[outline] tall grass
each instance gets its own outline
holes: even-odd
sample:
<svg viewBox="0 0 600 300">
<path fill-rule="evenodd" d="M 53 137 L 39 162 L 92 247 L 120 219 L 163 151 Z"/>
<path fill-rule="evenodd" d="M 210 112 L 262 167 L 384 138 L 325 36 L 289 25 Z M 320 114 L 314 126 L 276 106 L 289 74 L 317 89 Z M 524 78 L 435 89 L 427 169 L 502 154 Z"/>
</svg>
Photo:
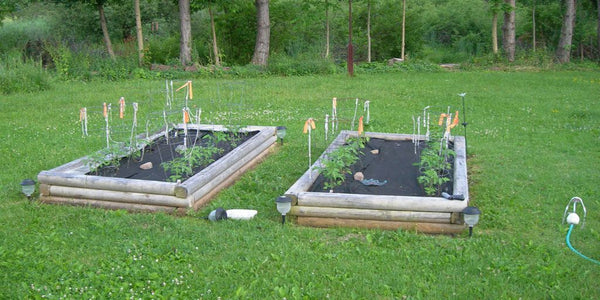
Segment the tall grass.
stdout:
<svg viewBox="0 0 600 300">
<path fill-rule="evenodd" d="M 19 52 L 11 52 L 11 53 L 3 55 L 0 61 L 0 94 L 4 94 L 6 95 L 19 92 L 25 93 L 43 91 L 51 87 L 51 75 L 47 73 L 45 69 L 42 68 L 41 63 L 30 59 L 25 59 L 25 62 Z"/>
<path fill-rule="evenodd" d="M 345 75 L 261 78 L 233 82 L 227 79 L 200 79 L 194 81 L 194 97 L 208 104 L 227 93 L 226 84 L 239 85 L 245 109 L 238 110 L 244 123 L 255 125 L 287 125 L 286 143 L 203 209 L 183 217 L 29 203 L 20 193 L 19 181 L 102 148 L 104 138 L 98 134 L 83 139 L 77 121 L 80 106 L 97 106 L 106 101 L 116 102 L 121 96 L 140 102 L 140 109 L 159 110 L 162 102 L 164 81 L 80 82 L 59 83 L 51 91 L 6 96 L 0 103 L 0 131 L 6 134 L 1 147 L 0 216 L 0 298 L 130 298 L 274 299 L 457 298 L 592 299 L 600 297 L 598 268 L 569 251 L 564 242 L 567 227 L 560 224 L 564 207 L 571 196 L 583 197 L 588 211 L 585 229 L 576 228 L 571 239 L 576 248 L 591 257 L 600 258 L 600 198 L 600 172 L 600 109 L 596 103 L 600 90 L 599 72 L 558 71 L 548 72 L 449 72 L 362 74 L 350 79 Z M 320 229 L 299 227 L 290 222 L 282 226 L 273 202 L 307 169 L 307 136 L 301 133 L 306 118 L 315 117 L 319 127 L 313 133 L 313 155 L 319 154 L 329 144 L 323 139 L 322 122 L 332 97 L 359 97 L 371 100 L 371 121 L 368 131 L 412 133 L 412 120 L 427 104 L 440 109 L 462 109 L 458 93 L 467 93 L 470 201 L 484 212 L 472 238 L 424 235 L 408 231 L 388 231 L 357 229 Z M 217 207 L 258 209 L 259 213 L 253 220 L 243 222 L 229 221 L 214 223 L 198 218 Z"/>
</svg>

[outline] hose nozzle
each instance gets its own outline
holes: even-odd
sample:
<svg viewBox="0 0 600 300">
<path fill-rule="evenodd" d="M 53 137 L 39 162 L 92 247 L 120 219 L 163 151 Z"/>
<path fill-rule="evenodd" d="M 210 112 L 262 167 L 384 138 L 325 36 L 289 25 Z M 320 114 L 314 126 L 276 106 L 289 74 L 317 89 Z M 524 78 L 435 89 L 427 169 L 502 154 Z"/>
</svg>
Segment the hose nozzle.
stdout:
<svg viewBox="0 0 600 300">
<path fill-rule="evenodd" d="M 566 222 L 571 225 L 575 225 L 579 224 L 580 220 L 579 216 L 576 211 L 577 209 L 577 204 L 580 203 L 583 211 L 583 219 L 581 228 L 582 227 L 583 228 L 585 224 L 585 220 L 587 213 L 585 206 L 582 199 L 579 197 L 573 197 L 566 206 L 564 211 L 562 224 Z M 569 208 L 572 204 L 572 211 L 569 212 Z"/>
</svg>

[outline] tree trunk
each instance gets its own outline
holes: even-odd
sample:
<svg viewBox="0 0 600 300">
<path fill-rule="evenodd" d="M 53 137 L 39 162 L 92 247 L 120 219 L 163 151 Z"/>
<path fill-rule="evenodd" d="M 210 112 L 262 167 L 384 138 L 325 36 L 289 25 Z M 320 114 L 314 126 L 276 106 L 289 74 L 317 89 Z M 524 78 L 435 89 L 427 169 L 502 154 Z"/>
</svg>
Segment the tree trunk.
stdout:
<svg viewBox="0 0 600 300">
<path fill-rule="evenodd" d="M 139 66 L 143 65 L 144 50 L 143 41 L 143 37 L 141 19 L 140 4 L 140 0 L 134 0 L 134 6 L 136 22 L 137 43 L 138 47 L 138 62 Z"/>
<path fill-rule="evenodd" d="M 493 13 L 492 24 L 492 43 L 493 53 L 496 54 L 498 53 L 498 46 L 497 27 L 497 23 L 498 13 L 496 12 Z"/>
<path fill-rule="evenodd" d="M 326 47 L 325 58 L 329 58 L 330 48 L 330 32 L 329 13 L 329 5 L 327 0 L 325 2 L 325 8 L 326 28 Z M 600 22 L 599 24 L 599 31 L 600 29 Z"/>
<path fill-rule="evenodd" d="M 255 0 L 255 4 L 257 11 L 257 32 L 255 48 L 252 60 L 252 64 L 262 66 L 266 66 L 268 62 L 269 53 L 270 37 L 270 30 L 269 7 L 269 0 Z"/>
<path fill-rule="evenodd" d="M 532 14 L 532 40 L 533 52 L 537 51 L 536 50 L 536 42 L 537 44 L 536 37 L 536 20 L 535 16 L 536 10 L 536 4 L 535 0 L 533 1 Z"/>
<path fill-rule="evenodd" d="M 401 54 L 401 58 L 404 62 L 405 58 L 405 23 L 406 5 L 406 0 L 403 0 L 403 4 L 402 21 L 402 37 Z"/>
<path fill-rule="evenodd" d="M 209 9 L 209 14 L 211 23 L 211 27 L 213 43 L 213 52 L 215 59 L 214 61 L 216 66 L 220 66 L 220 60 L 217 42 L 215 25 L 214 22 L 214 18 L 212 10 L 210 6 L 209 5 L 208 11 Z"/>
<path fill-rule="evenodd" d="M 513 62 L 515 58 L 515 0 L 505 0 L 505 4 L 510 7 L 509 11 L 504 11 L 504 23 L 502 28 L 503 30 L 503 48 L 509 62 Z"/>
<path fill-rule="evenodd" d="M 104 5 L 100 2 L 97 3 L 97 8 L 99 13 L 101 26 L 103 34 L 103 38 L 106 46 L 107 47 L 107 51 L 110 57 L 114 60 L 115 56 L 110 38 L 107 26 L 107 24 L 104 12 L 103 6 Z"/>
<path fill-rule="evenodd" d="M 576 12 L 576 0 L 565 0 L 566 8 L 565 13 L 563 17 L 563 23 L 561 29 L 561 33 L 558 45 L 556 52 L 556 58 L 559 63 L 568 63 L 570 59 L 572 45 L 573 29 L 574 31 Z"/>
<path fill-rule="evenodd" d="M 367 4 L 368 8 L 367 23 L 367 32 L 368 60 L 369 64 L 371 61 L 371 34 L 370 30 L 371 24 L 371 4 L 370 0 L 369 0 Z"/>
<path fill-rule="evenodd" d="M 349 39 L 347 53 L 347 69 L 348 75 L 352 77 L 354 75 L 353 56 L 352 34 L 352 0 L 349 0 L 349 14 L 348 21 Z"/>
<path fill-rule="evenodd" d="M 190 15 L 190 0 L 179 0 L 179 6 L 180 28 L 181 33 L 180 46 L 180 63 L 184 66 L 188 65 L 192 62 L 191 55 L 191 45 L 192 41 Z"/>
<path fill-rule="evenodd" d="M 598 18 L 597 33 L 597 40 L 598 52 L 600 52 L 600 1 L 597 1 Z"/>
</svg>

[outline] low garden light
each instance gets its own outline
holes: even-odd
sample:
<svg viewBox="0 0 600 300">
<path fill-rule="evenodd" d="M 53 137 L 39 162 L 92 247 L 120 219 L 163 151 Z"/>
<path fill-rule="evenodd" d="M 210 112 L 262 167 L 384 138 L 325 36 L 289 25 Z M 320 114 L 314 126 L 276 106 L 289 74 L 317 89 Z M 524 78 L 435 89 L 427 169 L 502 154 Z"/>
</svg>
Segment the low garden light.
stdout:
<svg viewBox="0 0 600 300">
<path fill-rule="evenodd" d="M 481 212 L 477 207 L 472 206 L 468 206 L 462 211 L 463 213 L 464 222 L 469 226 L 469 237 L 473 236 L 472 235 L 472 231 L 474 226 L 478 223 Z"/>
<path fill-rule="evenodd" d="M 277 209 L 280 214 L 281 212 L 282 218 L 282 226 L 285 222 L 285 216 L 291 209 L 291 204 L 292 200 L 290 197 L 286 196 L 279 196 L 276 200 Z"/>
<path fill-rule="evenodd" d="M 19 184 L 21 185 L 23 194 L 25 194 L 29 200 L 31 199 L 31 195 L 35 192 L 35 181 L 31 179 L 25 179 Z"/>
<path fill-rule="evenodd" d="M 284 126 L 277 126 L 276 129 L 276 135 L 279 139 L 281 144 L 283 145 L 283 141 L 285 136 L 286 136 L 286 129 L 288 129 Z"/>
</svg>

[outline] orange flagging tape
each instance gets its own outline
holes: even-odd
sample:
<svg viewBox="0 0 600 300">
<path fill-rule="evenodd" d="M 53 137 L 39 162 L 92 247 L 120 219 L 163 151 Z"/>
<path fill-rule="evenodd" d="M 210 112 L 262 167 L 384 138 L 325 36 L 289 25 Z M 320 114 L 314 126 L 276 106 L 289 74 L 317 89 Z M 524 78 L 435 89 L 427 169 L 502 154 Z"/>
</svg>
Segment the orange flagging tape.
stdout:
<svg viewBox="0 0 600 300">
<path fill-rule="evenodd" d="M 308 133 L 309 128 L 309 126 L 311 130 L 317 129 L 316 128 L 316 126 L 314 120 L 311 118 L 309 118 L 305 123 L 303 130 L 303 133 Z"/>
<path fill-rule="evenodd" d="M 359 119 L 358 126 L 358 135 L 360 136 L 362 135 L 364 130 L 363 121 L 363 117 L 362 115 Z"/>
</svg>

